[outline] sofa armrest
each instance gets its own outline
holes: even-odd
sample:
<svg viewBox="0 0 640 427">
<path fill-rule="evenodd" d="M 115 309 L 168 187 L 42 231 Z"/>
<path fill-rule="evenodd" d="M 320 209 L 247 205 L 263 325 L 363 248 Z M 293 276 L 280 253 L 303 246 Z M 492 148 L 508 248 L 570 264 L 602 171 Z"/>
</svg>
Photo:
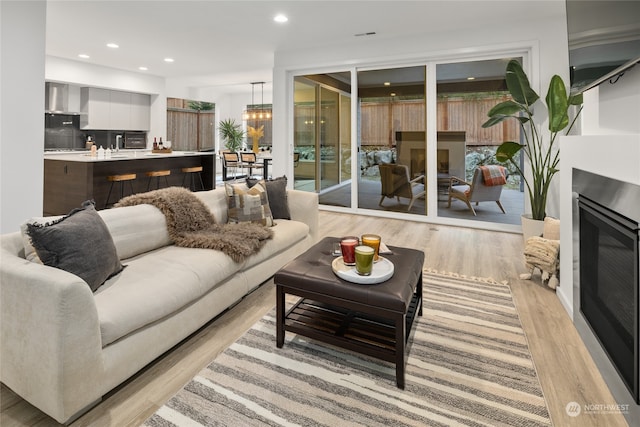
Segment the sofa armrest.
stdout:
<svg viewBox="0 0 640 427">
<path fill-rule="evenodd" d="M 0 380 L 26 400 L 60 422 L 66 422 L 77 413 L 101 398 L 101 389 L 98 385 L 103 382 L 103 364 L 99 321 L 93 295 L 87 284 L 77 276 L 61 270 L 28 261 L 7 249 L 7 245 L 3 244 L 0 267 Z"/>
<path fill-rule="evenodd" d="M 287 192 L 287 197 L 292 220 L 294 220 L 306 223 L 310 229 L 310 234 L 314 243 L 318 241 L 319 233 L 318 216 L 319 218 L 319 202 L 318 195 L 315 193 L 289 189 Z"/>
</svg>

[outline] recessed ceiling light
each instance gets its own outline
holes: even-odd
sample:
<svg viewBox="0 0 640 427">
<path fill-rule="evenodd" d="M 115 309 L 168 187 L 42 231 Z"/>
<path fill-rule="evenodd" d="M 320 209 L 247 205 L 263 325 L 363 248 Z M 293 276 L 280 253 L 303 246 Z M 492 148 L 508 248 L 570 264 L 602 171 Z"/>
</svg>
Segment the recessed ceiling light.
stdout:
<svg viewBox="0 0 640 427">
<path fill-rule="evenodd" d="M 170 63 L 174 62 L 174 59 L 172 58 L 166 57 L 168 58 L 164 58 L 164 61 Z"/>
<path fill-rule="evenodd" d="M 282 14 L 278 14 L 273 18 L 275 22 L 280 23 L 284 23 L 288 21 L 288 17 Z"/>
<path fill-rule="evenodd" d="M 119 45 L 115 43 L 109 43 L 108 42 L 107 47 L 112 48 L 119 48 Z"/>
<path fill-rule="evenodd" d="M 469 76 L 471 77 L 467 77 L 467 80 L 475 80 L 475 77 Z"/>
<path fill-rule="evenodd" d="M 384 84 L 383 82 L 384 86 L 389 86 L 392 84 L 389 82 L 384 82 Z"/>
<path fill-rule="evenodd" d="M 89 55 L 85 54 L 79 54 L 78 57 L 84 59 L 89 59 L 90 57 Z"/>
<path fill-rule="evenodd" d="M 144 66 L 140 66 L 138 69 L 142 71 L 147 71 L 148 69 L 148 68 Z"/>
</svg>

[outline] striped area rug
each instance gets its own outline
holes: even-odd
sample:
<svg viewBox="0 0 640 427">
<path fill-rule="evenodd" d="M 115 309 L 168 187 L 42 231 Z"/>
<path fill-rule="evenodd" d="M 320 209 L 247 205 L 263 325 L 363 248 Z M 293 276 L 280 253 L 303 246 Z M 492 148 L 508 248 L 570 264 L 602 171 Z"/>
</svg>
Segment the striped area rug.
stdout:
<svg viewBox="0 0 640 427">
<path fill-rule="evenodd" d="M 405 391 L 396 387 L 394 365 L 287 333 L 284 347 L 278 350 L 275 344 L 275 309 L 266 315 L 145 422 L 144 426 L 330 426 L 550 426 L 551 422 L 521 324 L 508 286 L 490 279 L 472 278 L 424 271 L 424 315 L 419 318 L 410 348 Z"/>
</svg>

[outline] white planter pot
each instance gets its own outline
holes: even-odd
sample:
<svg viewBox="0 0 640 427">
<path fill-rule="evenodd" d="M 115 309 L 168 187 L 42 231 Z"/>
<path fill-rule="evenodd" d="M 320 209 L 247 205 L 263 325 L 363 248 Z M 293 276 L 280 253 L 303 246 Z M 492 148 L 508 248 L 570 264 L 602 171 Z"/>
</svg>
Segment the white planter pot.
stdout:
<svg viewBox="0 0 640 427">
<path fill-rule="evenodd" d="M 544 220 L 533 220 L 530 214 L 523 214 L 521 217 L 522 230 L 524 243 L 526 243 L 527 239 L 534 236 L 541 236 L 543 232 L 544 226 Z"/>
</svg>

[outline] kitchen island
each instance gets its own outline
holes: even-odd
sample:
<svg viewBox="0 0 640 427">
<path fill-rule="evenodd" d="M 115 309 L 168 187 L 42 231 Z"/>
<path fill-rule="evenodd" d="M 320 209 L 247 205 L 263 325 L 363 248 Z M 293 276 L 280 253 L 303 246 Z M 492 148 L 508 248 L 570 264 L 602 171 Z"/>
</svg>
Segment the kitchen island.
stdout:
<svg viewBox="0 0 640 427">
<path fill-rule="evenodd" d="M 122 174 L 137 174 L 136 178 L 133 182 L 133 188 L 135 193 L 147 191 L 148 178 L 144 173 L 159 170 L 170 170 L 171 174 L 167 177 L 170 186 L 183 186 L 184 173 L 180 170 L 186 167 L 203 166 L 202 176 L 205 191 L 215 188 L 215 157 L 213 152 L 190 152 L 176 151 L 160 154 L 145 150 L 121 150 L 108 157 L 92 157 L 88 151 L 60 152 L 46 152 L 44 156 L 44 186 L 43 215 L 63 215 L 78 207 L 86 200 L 95 200 L 97 209 L 104 209 L 111 182 L 107 180 L 107 176 Z M 110 203 L 114 203 L 119 194 L 119 183 L 115 184 Z M 130 190 L 127 182 L 125 186 L 127 194 Z M 153 182 L 152 189 L 156 189 Z"/>
</svg>

